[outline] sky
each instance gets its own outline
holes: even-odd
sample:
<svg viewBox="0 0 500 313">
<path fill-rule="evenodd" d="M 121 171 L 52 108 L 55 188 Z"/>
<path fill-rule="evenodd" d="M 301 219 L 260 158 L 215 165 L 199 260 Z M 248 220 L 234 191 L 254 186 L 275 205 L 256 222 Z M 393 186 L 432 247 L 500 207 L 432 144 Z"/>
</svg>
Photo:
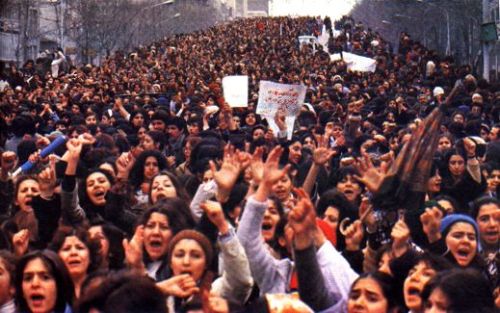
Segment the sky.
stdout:
<svg viewBox="0 0 500 313">
<path fill-rule="evenodd" d="M 334 20 L 339 18 L 350 11 L 356 1 L 357 0 L 271 0 L 269 6 L 271 16 L 292 15 L 311 15 L 315 16 L 320 15 L 323 17 L 327 15 Z"/>
</svg>

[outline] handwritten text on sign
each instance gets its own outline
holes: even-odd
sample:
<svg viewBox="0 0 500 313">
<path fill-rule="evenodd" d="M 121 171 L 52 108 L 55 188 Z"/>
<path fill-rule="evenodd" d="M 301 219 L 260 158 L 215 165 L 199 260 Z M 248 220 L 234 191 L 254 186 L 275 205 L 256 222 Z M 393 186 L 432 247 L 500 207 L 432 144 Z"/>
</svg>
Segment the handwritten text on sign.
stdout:
<svg viewBox="0 0 500 313">
<path fill-rule="evenodd" d="M 300 108 L 305 98 L 306 87 L 302 85 L 291 85 L 275 83 L 267 81 L 261 81 L 259 89 L 259 98 L 257 108 L 257 113 L 261 115 L 274 115 L 278 109 L 282 109 L 286 116 L 296 116 L 300 112 Z"/>
</svg>

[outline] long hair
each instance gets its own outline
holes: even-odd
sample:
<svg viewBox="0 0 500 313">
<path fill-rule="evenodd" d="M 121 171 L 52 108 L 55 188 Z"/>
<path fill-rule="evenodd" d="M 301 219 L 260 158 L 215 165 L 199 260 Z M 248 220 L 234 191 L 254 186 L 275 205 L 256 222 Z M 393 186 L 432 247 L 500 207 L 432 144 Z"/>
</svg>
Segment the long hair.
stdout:
<svg viewBox="0 0 500 313">
<path fill-rule="evenodd" d="M 16 289 L 16 301 L 20 312 L 31 312 L 24 297 L 23 288 L 22 286 L 23 282 L 24 271 L 28 263 L 36 259 L 40 259 L 46 267 L 48 272 L 51 274 L 55 281 L 57 290 L 55 307 L 53 308 L 53 312 L 60 313 L 65 312 L 66 305 L 72 305 L 74 298 L 74 286 L 68 271 L 63 262 L 55 252 L 48 250 L 40 251 L 38 250 L 27 254 L 22 257 L 17 264 L 15 285 Z"/>
</svg>

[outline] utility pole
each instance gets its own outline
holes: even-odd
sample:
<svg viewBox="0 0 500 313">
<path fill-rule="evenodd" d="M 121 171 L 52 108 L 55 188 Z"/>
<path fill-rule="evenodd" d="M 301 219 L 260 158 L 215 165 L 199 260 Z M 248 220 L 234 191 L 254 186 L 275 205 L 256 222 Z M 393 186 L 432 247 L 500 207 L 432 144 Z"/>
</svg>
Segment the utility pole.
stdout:
<svg viewBox="0 0 500 313">
<path fill-rule="evenodd" d="M 483 61 L 483 78 L 487 80 L 488 81 L 490 80 L 489 73 L 491 68 L 490 61 L 490 45 L 487 41 L 483 41 L 482 45 Z M 489 9 L 489 0 L 482 0 L 482 22 L 485 23 L 489 22 L 489 15 L 488 17 Z"/>
</svg>

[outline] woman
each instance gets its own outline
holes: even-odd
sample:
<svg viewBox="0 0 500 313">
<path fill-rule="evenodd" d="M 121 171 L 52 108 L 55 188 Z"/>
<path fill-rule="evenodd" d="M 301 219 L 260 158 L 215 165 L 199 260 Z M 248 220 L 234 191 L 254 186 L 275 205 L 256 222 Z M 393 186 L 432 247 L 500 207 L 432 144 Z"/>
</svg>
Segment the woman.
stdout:
<svg viewBox="0 0 500 313">
<path fill-rule="evenodd" d="M 352 206 L 359 207 L 361 201 L 361 197 L 364 187 L 364 186 L 354 178 L 358 173 L 354 167 L 350 166 L 346 166 L 339 169 L 336 173 L 334 180 L 334 185 L 338 191 L 342 193 Z"/>
<path fill-rule="evenodd" d="M 367 273 L 360 276 L 352 285 L 347 302 L 347 313 L 354 313 L 362 312 L 371 313 L 394 313 L 399 311 L 396 294 L 398 290 L 394 290 L 394 285 L 392 279 L 389 275 L 378 272 L 374 273 Z"/>
<path fill-rule="evenodd" d="M 464 312 L 485 313 L 496 312 L 495 307 L 492 290 L 488 282 L 481 273 L 473 270 L 468 270 L 457 269 L 440 273 L 431 280 L 426 286 L 422 294 L 425 306 L 425 313 L 437 313 L 452 312 L 457 313 Z"/>
<path fill-rule="evenodd" d="M 13 215 L 13 220 L 19 230 L 24 229 L 28 229 L 30 234 L 30 241 L 35 242 L 38 237 L 38 223 L 32 206 L 32 202 L 34 198 L 40 195 L 40 186 L 38 181 L 36 178 L 29 176 L 22 176 L 16 181 L 14 193 L 13 207 L 11 211 Z"/>
<path fill-rule="evenodd" d="M 15 291 L 15 286 L 14 281 L 15 275 L 16 261 L 15 256 L 6 251 L 0 251 L 0 312 L 5 313 L 12 313 L 16 312 L 16 306 L 14 301 Z"/>
<path fill-rule="evenodd" d="M 149 188 L 150 192 L 149 197 L 149 204 L 156 204 L 159 200 L 167 198 L 179 198 L 189 203 L 190 199 L 185 189 L 173 173 L 166 171 L 162 171 L 155 176 L 154 176 L 152 180 Z"/>
<path fill-rule="evenodd" d="M 474 219 L 467 215 L 461 214 L 450 214 L 441 220 L 439 229 L 439 233 L 434 234 L 428 231 L 428 223 L 424 223 L 424 231 L 429 239 L 430 245 L 429 250 L 435 254 L 442 255 L 450 261 L 455 266 L 461 268 L 473 268 L 483 273 L 488 277 L 488 273 L 484 261 L 478 253 L 480 245 L 479 242 L 479 229 Z"/>
<path fill-rule="evenodd" d="M 145 268 L 149 276 L 158 282 L 166 279 L 170 277 L 170 268 L 169 270 L 167 255 L 171 239 L 181 230 L 188 227 L 184 222 L 177 208 L 171 205 L 163 205 L 161 203 L 152 207 L 143 214 L 139 220 L 139 225 L 143 226 L 143 264 L 133 264 L 128 260 L 130 266 L 135 266 L 139 268 Z"/>
<path fill-rule="evenodd" d="M 467 137 L 464 141 L 465 151 L 460 151 L 456 149 L 451 150 L 446 153 L 444 159 L 444 168 L 442 173 L 442 185 L 441 192 L 450 196 L 458 201 L 459 206 L 458 210 L 464 212 L 468 209 L 468 203 L 472 201 L 483 193 L 486 188 L 486 181 L 480 172 L 479 162 L 476 157 L 475 143 Z"/>
<path fill-rule="evenodd" d="M 412 261 L 414 265 L 407 274 L 403 284 L 403 292 L 405 305 L 409 309 L 411 313 L 422 313 L 424 310 L 424 304 L 422 300 L 422 293 L 427 283 L 440 272 L 446 270 L 450 270 L 451 264 L 441 257 L 435 256 L 432 254 L 426 253 L 421 255 L 417 255 Z"/>
<path fill-rule="evenodd" d="M 124 236 L 123 232 L 116 227 L 108 223 L 92 225 L 88 230 L 89 235 L 92 240 L 99 242 L 100 246 L 99 252 L 101 259 L 101 268 L 103 269 L 118 270 L 124 268 L 124 253 L 122 243 Z"/>
<path fill-rule="evenodd" d="M 84 281 L 88 273 L 90 273 L 100 267 L 99 243 L 90 239 L 88 232 L 82 228 L 78 228 L 60 227 L 56 232 L 52 241 L 48 248 L 56 252 L 57 252 L 67 269 L 69 273 L 75 289 L 74 292 L 77 299 L 79 298 L 83 281 Z"/>
<path fill-rule="evenodd" d="M 165 158 L 158 150 L 148 150 L 141 153 L 132 167 L 130 174 L 130 181 L 134 190 L 136 203 L 148 203 L 149 200 L 150 186 L 153 177 L 163 170 L 167 168 L 167 163 Z"/>
<path fill-rule="evenodd" d="M 208 283 L 212 283 L 212 275 L 209 269 L 213 261 L 214 253 L 211 242 L 202 234 L 193 230 L 183 230 L 173 237 L 170 243 L 168 251 L 168 262 L 172 272 L 172 276 L 176 276 L 186 274 L 199 286 Z M 183 299 L 170 297 L 167 302 L 171 312 L 183 312 L 186 308 L 195 309 L 201 309 L 201 294 L 197 293 Z"/>
<path fill-rule="evenodd" d="M 47 249 L 42 251 L 35 251 L 24 256 L 17 265 L 16 272 L 16 300 L 20 312 L 46 313 L 53 312 L 60 313 L 67 312 L 71 312 L 71 306 L 73 302 L 74 292 L 72 281 L 64 264 L 57 254 Z"/>
</svg>

